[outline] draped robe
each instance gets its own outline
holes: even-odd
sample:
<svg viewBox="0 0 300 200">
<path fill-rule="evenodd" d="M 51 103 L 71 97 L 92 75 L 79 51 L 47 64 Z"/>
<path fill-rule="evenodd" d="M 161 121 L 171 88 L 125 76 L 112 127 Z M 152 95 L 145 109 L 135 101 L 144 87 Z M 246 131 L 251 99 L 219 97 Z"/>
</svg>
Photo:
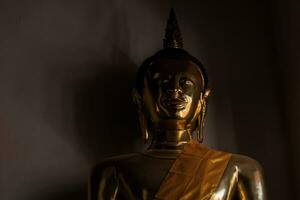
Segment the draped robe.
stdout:
<svg viewBox="0 0 300 200">
<path fill-rule="evenodd" d="M 156 200 L 171 200 L 169 199 L 192 200 L 197 199 L 201 200 L 205 200 L 210 199 L 217 187 L 227 166 L 229 159 L 230 161 L 231 154 L 223 152 L 210 149 L 202 145 L 195 141 L 191 141 L 186 144 L 183 150 L 179 155 L 175 161 L 169 172 L 162 183 L 155 197 Z"/>
<path fill-rule="evenodd" d="M 172 167 L 165 169 L 166 173 L 165 177 L 161 177 L 161 179 L 156 190 L 150 199 L 159 200 L 206 200 L 210 199 L 216 190 L 221 180 L 225 170 L 231 157 L 231 154 L 210 149 L 201 144 L 192 140 L 185 145 L 181 153 L 177 157 L 175 161 L 170 166 Z M 90 194 L 90 200 L 115 200 L 126 199 L 130 200 L 143 199 L 149 199 L 144 191 L 150 192 L 150 187 L 154 185 L 144 185 L 143 178 L 139 178 L 144 173 L 156 172 L 152 170 L 150 171 L 146 168 L 140 168 L 141 166 L 145 167 L 152 162 L 150 160 L 148 164 L 145 162 L 146 157 L 134 156 L 128 156 L 109 160 L 109 162 L 104 162 L 95 169 L 91 177 Z M 140 158 L 143 158 L 142 166 Z M 141 172 L 136 174 L 137 170 Z M 153 162 L 151 165 L 156 166 Z M 159 166 L 156 170 L 160 170 Z"/>
</svg>

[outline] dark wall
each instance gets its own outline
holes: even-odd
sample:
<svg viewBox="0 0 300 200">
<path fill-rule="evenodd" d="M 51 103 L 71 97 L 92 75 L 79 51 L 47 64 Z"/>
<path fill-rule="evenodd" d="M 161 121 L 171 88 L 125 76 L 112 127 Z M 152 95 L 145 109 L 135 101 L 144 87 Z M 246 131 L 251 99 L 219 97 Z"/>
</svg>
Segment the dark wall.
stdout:
<svg viewBox="0 0 300 200">
<path fill-rule="evenodd" d="M 274 32 L 276 33 L 277 49 L 277 55 L 281 70 L 280 77 L 283 83 L 283 85 L 281 93 L 283 97 L 283 121 L 285 132 L 284 130 L 283 137 L 287 140 L 290 170 L 289 169 L 291 178 L 290 180 L 292 192 L 295 199 L 300 199 L 300 175 L 299 171 L 300 161 L 300 125 L 299 121 L 300 117 L 300 74 L 300 56 L 299 52 L 300 48 L 300 23 L 299 25 L 300 15 L 299 11 L 300 7 L 300 2 L 293 0 L 288 1 L 278 0 L 274 10 L 275 15 Z"/>
<path fill-rule="evenodd" d="M 90 168 L 105 157 L 140 150 L 144 148 L 137 129 L 137 121 L 133 104 L 130 97 L 136 70 L 143 60 L 161 48 L 165 23 L 171 6 L 175 7 L 185 44 L 185 49 L 202 61 L 208 71 L 212 93 L 210 100 L 206 132 L 206 143 L 216 148 L 253 157 L 261 163 L 264 169 L 269 200 L 295 199 L 296 186 L 300 184 L 300 177 L 296 170 L 299 165 L 299 112 L 299 77 L 298 60 L 299 40 L 297 36 L 298 5 L 296 1 L 255 1 L 251 0 L 205 1 L 158 1 L 134 0 L 126 1 L 114 0 L 108 1 L 92 0 L 54 1 L 32 0 L 28 1 L 0 0 L 0 137 L 0 200 L 79 200 L 86 199 L 87 183 Z"/>
</svg>

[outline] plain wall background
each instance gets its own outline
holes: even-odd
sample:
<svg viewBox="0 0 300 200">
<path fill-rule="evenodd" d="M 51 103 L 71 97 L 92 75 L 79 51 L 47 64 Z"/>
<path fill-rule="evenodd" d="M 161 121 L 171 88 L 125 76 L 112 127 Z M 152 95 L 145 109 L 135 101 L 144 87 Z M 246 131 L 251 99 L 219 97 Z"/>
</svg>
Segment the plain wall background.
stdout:
<svg viewBox="0 0 300 200">
<path fill-rule="evenodd" d="M 214 148 L 250 156 L 258 160 L 264 168 L 268 195 L 270 200 L 282 200 L 297 199 L 300 183 L 299 165 L 300 141 L 299 135 L 300 95 L 299 36 L 300 5 L 295 0 L 261 1 L 246 0 L 210 1 L 181 1 L 111 0 L 59 0 L 31 0 L 25 1 L 9 0 L 0 0 L 0 161 L 0 200 L 86 200 L 87 182 L 90 168 L 102 159 L 109 156 L 141 150 L 144 148 L 137 127 L 137 119 L 131 97 L 131 90 L 134 83 L 135 72 L 142 61 L 161 48 L 165 25 L 171 6 L 175 7 L 186 50 L 202 61 L 208 72 L 212 94 L 210 98 L 205 142 Z"/>
</svg>

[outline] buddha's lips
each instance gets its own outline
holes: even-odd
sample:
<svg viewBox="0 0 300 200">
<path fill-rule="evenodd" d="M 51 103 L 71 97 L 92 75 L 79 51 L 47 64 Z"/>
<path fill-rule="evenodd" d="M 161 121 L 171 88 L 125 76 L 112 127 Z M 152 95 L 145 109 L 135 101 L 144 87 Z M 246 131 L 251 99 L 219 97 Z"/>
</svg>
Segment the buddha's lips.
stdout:
<svg viewBox="0 0 300 200">
<path fill-rule="evenodd" d="M 164 107 L 178 110 L 181 110 L 185 108 L 187 103 L 185 99 L 183 98 L 165 98 L 162 103 L 162 104 Z"/>
</svg>

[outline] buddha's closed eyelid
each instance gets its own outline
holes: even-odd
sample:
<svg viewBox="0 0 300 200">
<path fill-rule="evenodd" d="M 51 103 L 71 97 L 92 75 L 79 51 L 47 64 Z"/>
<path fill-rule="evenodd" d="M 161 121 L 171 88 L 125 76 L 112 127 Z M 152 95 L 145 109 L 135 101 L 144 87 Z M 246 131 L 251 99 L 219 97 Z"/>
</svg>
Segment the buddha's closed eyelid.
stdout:
<svg viewBox="0 0 300 200">
<path fill-rule="evenodd" d="M 162 83 L 168 83 L 170 81 L 168 79 L 164 79 L 163 81 L 162 79 Z"/>
<path fill-rule="evenodd" d="M 161 82 L 164 83 L 165 83 L 169 82 L 172 78 L 172 76 L 170 75 L 164 75 L 159 77 Z"/>
<path fill-rule="evenodd" d="M 155 79 L 159 78 L 160 74 L 159 73 L 155 73 L 153 77 L 153 79 Z"/>
</svg>

